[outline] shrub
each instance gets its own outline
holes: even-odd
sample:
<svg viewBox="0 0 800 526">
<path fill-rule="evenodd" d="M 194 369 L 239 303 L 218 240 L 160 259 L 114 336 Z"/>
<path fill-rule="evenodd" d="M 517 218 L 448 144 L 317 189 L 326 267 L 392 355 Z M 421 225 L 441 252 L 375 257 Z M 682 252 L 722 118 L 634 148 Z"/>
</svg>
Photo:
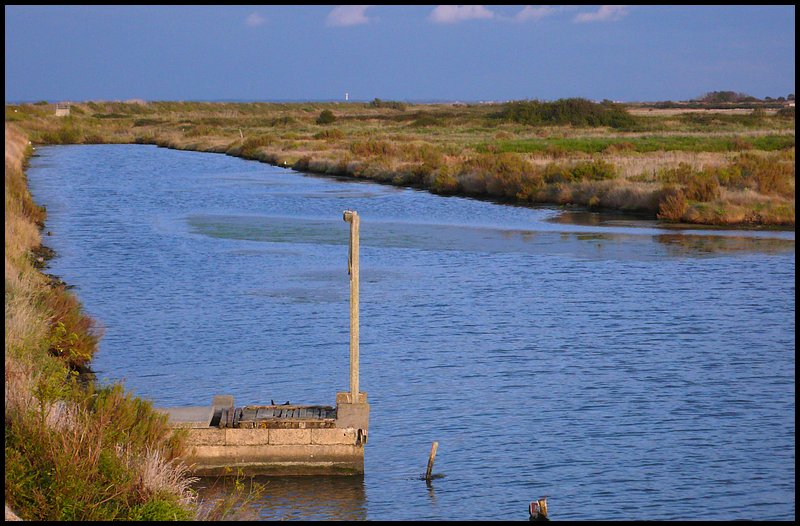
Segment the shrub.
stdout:
<svg viewBox="0 0 800 526">
<path fill-rule="evenodd" d="M 91 133 L 93 134 L 86 134 L 83 140 L 84 144 L 104 144 L 106 141 L 102 135 Z"/>
<path fill-rule="evenodd" d="M 80 143 L 83 135 L 80 129 L 69 124 L 64 124 L 59 129 L 54 132 L 45 132 L 40 136 L 43 143 L 50 144 L 76 144 Z"/>
<path fill-rule="evenodd" d="M 683 193 L 685 198 L 694 201 L 712 201 L 719 198 L 721 193 L 720 182 L 718 175 L 721 171 L 717 168 L 711 168 L 698 171 L 693 168 L 688 164 L 681 162 L 678 167 L 664 169 L 659 172 L 657 177 L 661 182 L 672 185 L 677 185 L 684 188 Z"/>
<path fill-rule="evenodd" d="M 403 111 L 406 109 L 406 105 L 404 103 L 396 101 L 384 101 L 378 98 L 374 98 L 369 104 L 370 107 L 377 108 L 388 108 Z"/>
<path fill-rule="evenodd" d="M 431 185 L 431 190 L 437 193 L 444 194 L 451 194 L 456 193 L 459 189 L 460 185 L 452 169 L 446 165 L 443 166 L 437 171 L 431 174 L 433 178 Z"/>
<path fill-rule="evenodd" d="M 572 176 L 571 171 L 566 166 L 553 163 L 551 163 L 545 166 L 544 171 L 542 175 L 545 182 L 549 184 L 555 184 L 569 182 Z"/>
<path fill-rule="evenodd" d="M 773 158 L 749 153 L 740 155 L 731 165 L 733 172 L 740 174 L 738 178 L 741 186 L 755 190 L 763 194 L 776 194 L 788 198 L 794 198 L 795 174 L 795 167 L 794 162 L 787 162 Z"/>
<path fill-rule="evenodd" d="M 50 290 L 44 291 L 42 300 L 53 321 L 48 345 L 49 351 L 52 355 L 63 359 L 72 369 L 82 370 L 96 351 L 96 347 L 100 337 L 93 319 L 83 313 L 81 305 L 75 296 L 67 292 L 63 285 Z"/>
<path fill-rule="evenodd" d="M 609 126 L 615 128 L 624 128 L 633 126 L 637 121 L 625 108 L 610 101 L 596 103 L 580 98 L 568 98 L 552 102 L 530 101 L 513 101 L 505 104 L 499 115 L 502 119 L 529 125 L 565 125 L 598 127 L 599 126 Z"/>
<path fill-rule="evenodd" d="M 483 153 L 465 162 L 461 167 L 458 176 L 459 185 L 465 192 L 475 194 L 487 194 L 493 196 L 527 200 L 540 188 L 545 184 L 539 169 L 523 158 L 518 155 L 510 153 L 493 154 L 489 153 Z"/>
<path fill-rule="evenodd" d="M 19 121 L 24 120 L 29 117 L 23 113 L 20 113 L 19 108 L 13 108 L 6 105 L 5 114 L 5 121 L 8 122 Z"/>
<path fill-rule="evenodd" d="M 336 117 L 331 111 L 326 109 L 322 111 L 316 121 L 316 123 L 322 125 L 326 125 L 332 123 L 336 121 Z"/>
<path fill-rule="evenodd" d="M 213 129 L 211 126 L 202 124 L 203 125 L 194 125 L 189 127 L 185 132 L 185 137 L 196 137 L 210 135 L 213 133 Z"/>
<path fill-rule="evenodd" d="M 664 183 L 673 183 L 685 184 L 692 178 L 694 171 L 691 165 L 681 161 L 676 168 L 664 168 L 658 172 L 656 178 Z"/>
<path fill-rule="evenodd" d="M 437 147 L 427 144 L 425 144 L 417 149 L 417 154 L 423 165 L 432 170 L 438 169 L 440 167 L 444 164 L 445 160 L 444 154 Z"/>
<path fill-rule="evenodd" d="M 677 221 L 681 220 L 688 210 L 688 203 L 682 190 L 674 188 L 665 188 L 662 192 L 662 196 L 659 202 L 657 218 L 672 221 Z"/>
<path fill-rule="evenodd" d="M 245 139 L 241 147 L 240 154 L 244 157 L 254 157 L 258 149 L 267 146 L 269 146 L 277 142 L 277 138 L 271 134 L 266 134 Z"/>
<path fill-rule="evenodd" d="M 410 126 L 418 127 L 441 126 L 443 121 L 441 119 L 429 114 L 425 114 L 423 113 L 412 122 Z"/>
<path fill-rule="evenodd" d="M 685 192 L 686 196 L 689 200 L 700 201 L 712 201 L 718 199 L 721 193 L 719 181 L 713 171 L 705 171 L 697 172 L 686 183 L 686 187 Z"/>
<path fill-rule="evenodd" d="M 382 156 L 390 156 L 396 154 L 396 147 L 390 142 L 382 140 L 369 139 L 365 141 L 356 141 L 350 144 L 350 152 L 357 156 L 371 156 L 375 155 Z"/>
<path fill-rule="evenodd" d="M 316 139 L 322 139 L 331 141 L 336 140 L 342 140 L 345 136 L 344 132 L 338 129 L 326 129 L 315 134 L 314 137 Z"/>
<path fill-rule="evenodd" d="M 585 180 L 593 180 L 595 181 L 613 179 L 617 177 L 616 170 L 612 164 L 602 160 L 590 162 L 585 162 L 579 163 L 571 170 L 571 178 L 576 181 Z"/>
<path fill-rule="evenodd" d="M 272 127 L 286 127 L 297 123 L 296 119 L 288 116 L 284 116 L 282 117 L 278 117 L 273 119 L 269 121 L 268 125 Z"/>
</svg>

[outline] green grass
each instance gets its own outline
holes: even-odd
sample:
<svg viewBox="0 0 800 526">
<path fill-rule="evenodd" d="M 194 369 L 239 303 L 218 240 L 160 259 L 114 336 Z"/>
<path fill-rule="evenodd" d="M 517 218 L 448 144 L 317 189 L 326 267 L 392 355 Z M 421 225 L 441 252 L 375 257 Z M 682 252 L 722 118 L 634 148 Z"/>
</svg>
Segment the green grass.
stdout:
<svg viewBox="0 0 800 526">
<path fill-rule="evenodd" d="M 585 137 L 567 138 L 507 140 L 480 144 L 476 149 L 481 152 L 492 151 L 499 153 L 535 153 L 559 151 L 568 152 L 602 153 L 615 148 L 619 151 L 630 151 L 639 153 L 663 151 L 714 152 L 738 151 L 754 149 L 768 151 L 775 151 L 795 147 L 795 135 L 769 135 L 753 137 L 731 136 L 651 136 L 624 138 Z"/>
</svg>

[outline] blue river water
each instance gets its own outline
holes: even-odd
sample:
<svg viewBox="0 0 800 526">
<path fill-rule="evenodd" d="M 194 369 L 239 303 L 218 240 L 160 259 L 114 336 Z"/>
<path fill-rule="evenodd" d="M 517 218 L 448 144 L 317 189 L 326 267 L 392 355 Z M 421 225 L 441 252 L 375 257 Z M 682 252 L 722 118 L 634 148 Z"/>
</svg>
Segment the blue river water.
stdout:
<svg viewBox="0 0 800 526">
<path fill-rule="evenodd" d="M 659 222 L 574 214 L 555 208 L 519 207 L 343 178 L 313 176 L 234 157 L 137 145 L 40 147 L 27 172 L 34 200 L 48 207 L 44 243 L 57 251 L 47 270 L 68 282 L 104 333 L 93 367 L 102 382 L 117 382 L 159 406 L 206 405 L 215 394 L 233 394 L 237 405 L 277 402 L 335 405 L 335 392 L 348 390 L 349 284 L 347 269 L 349 225 L 341 219 L 344 209 L 357 210 L 361 218 L 361 390 L 367 392 L 371 411 L 364 477 L 266 478 L 264 494 L 246 511 L 258 519 L 411 520 L 528 520 L 527 503 L 546 494 L 552 520 L 794 520 L 795 511 L 795 232 L 667 228 Z M 432 441 L 440 443 L 431 485 L 421 481 Z"/>
</svg>

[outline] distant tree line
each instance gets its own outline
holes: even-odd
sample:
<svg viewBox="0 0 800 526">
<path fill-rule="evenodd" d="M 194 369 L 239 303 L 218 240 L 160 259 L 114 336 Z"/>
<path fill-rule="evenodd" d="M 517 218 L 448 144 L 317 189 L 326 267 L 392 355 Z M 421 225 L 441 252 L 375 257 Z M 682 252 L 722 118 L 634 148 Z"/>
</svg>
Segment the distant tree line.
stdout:
<svg viewBox="0 0 800 526">
<path fill-rule="evenodd" d="M 745 109 L 778 109 L 785 108 L 788 102 L 792 102 L 796 99 L 793 93 L 775 98 L 767 96 L 762 99 L 757 98 L 748 94 L 731 91 L 712 91 L 688 101 L 676 102 L 671 100 L 657 102 L 647 105 L 658 108 L 716 109 L 736 108 Z"/>
<path fill-rule="evenodd" d="M 698 102 L 711 103 L 733 103 L 762 102 L 762 100 L 748 94 L 744 93 L 739 93 L 732 91 L 713 91 L 693 100 Z M 785 97 L 781 96 L 775 98 L 768 96 L 763 99 L 763 101 L 769 102 L 778 101 L 776 102 L 794 101 L 795 97 L 792 92 Z"/>
<path fill-rule="evenodd" d="M 750 102 L 756 102 L 758 99 L 748 94 L 731 91 L 711 91 L 696 99 L 698 102 L 713 103 L 727 103 Z"/>
</svg>

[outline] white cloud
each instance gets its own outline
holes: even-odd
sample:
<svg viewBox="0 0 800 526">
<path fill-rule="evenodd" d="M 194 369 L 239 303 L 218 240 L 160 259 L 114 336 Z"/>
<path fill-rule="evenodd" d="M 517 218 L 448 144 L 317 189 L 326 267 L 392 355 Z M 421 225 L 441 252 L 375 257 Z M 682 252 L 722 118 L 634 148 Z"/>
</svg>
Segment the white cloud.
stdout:
<svg viewBox="0 0 800 526">
<path fill-rule="evenodd" d="M 592 22 L 615 21 L 620 19 L 628 14 L 629 5 L 602 5 L 596 12 L 590 13 L 580 13 L 575 16 L 574 21 L 577 22 Z"/>
<path fill-rule="evenodd" d="M 266 22 L 266 19 L 257 13 L 255 12 L 249 15 L 246 19 L 245 22 L 247 26 L 254 27 L 262 25 Z"/>
<path fill-rule="evenodd" d="M 438 5 L 431 13 L 429 17 L 433 22 L 440 23 L 455 23 L 468 20 L 481 19 L 490 19 L 495 17 L 494 13 L 482 5 Z"/>
<path fill-rule="evenodd" d="M 557 7 L 546 5 L 537 6 L 525 5 L 523 9 L 514 16 L 514 19 L 518 21 L 537 20 L 556 13 L 560 11 L 561 9 Z"/>
<path fill-rule="evenodd" d="M 329 14 L 326 23 L 329 26 L 348 26 L 359 25 L 369 23 L 371 19 L 364 14 L 368 8 L 373 7 L 370 5 L 342 5 L 334 8 Z"/>
<path fill-rule="evenodd" d="M 558 5 L 560 6 L 544 5 L 535 6 L 529 5 L 525 5 L 521 11 L 519 11 L 512 19 L 518 22 L 522 22 L 530 20 L 537 21 L 545 17 L 568 11 L 572 11 L 578 8 L 578 6 L 572 5 Z"/>
</svg>

